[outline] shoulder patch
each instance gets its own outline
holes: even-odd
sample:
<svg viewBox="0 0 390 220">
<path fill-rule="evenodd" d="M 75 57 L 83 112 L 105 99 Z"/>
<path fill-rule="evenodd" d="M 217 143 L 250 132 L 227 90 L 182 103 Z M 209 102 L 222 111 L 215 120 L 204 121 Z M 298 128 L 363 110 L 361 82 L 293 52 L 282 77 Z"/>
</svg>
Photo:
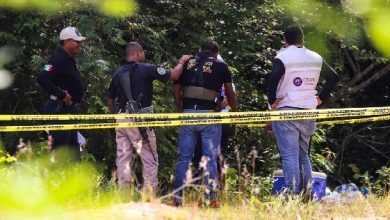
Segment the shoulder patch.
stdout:
<svg viewBox="0 0 390 220">
<path fill-rule="evenodd" d="M 203 72 L 206 73 L 210 73 L 211 75 L 212 71 L 211 68 L 213 64 L 213 62 L 209 61 L 207 61 L 203 67 Z"/>
<path fill-rule="evenodd" d="M 53 66 L 51 65 L 45 65 L 43 68 L 43 70 L 48 72 L 52 72 L 53 68 Z"/>
<path fill-rule="evenodd" d="M 187 69 L 190 69 L 195 66 L 196 62 L 196 59 L 194 58 L 190 59 L 188 62 Z"/>
<path fill-rule="evenodd" d="M 162 67 L 158 67 L 157 69 L 157 73 L 160 75 L 165 75 L 166 74 L 166 70 Z"/>
</svg>

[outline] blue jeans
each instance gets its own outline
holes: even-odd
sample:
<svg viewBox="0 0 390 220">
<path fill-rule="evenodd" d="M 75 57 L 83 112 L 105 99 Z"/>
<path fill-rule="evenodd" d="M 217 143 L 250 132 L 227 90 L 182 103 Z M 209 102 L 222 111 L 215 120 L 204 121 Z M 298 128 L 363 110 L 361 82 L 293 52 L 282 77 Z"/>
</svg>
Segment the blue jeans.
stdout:
<svg viewBox="0 0 390 220">
<path fill-rule="evenodd" d="M 73 154 L 71 159 L 80 160 L 80 147 L 77 134 L 77 130 L 53 130 L 49 131 L 49 135 L 51 135 L 53 139 L 52 150 L 54 151 L 60 148 L 65 148 Z M 78 109 L 73 105 L 69 106 L 65 106 L 61 101 L 49 100 L 44 104 L 44 114 L 78 114 Z M 78 122 L 69 120 L 67 121 L 50 121 L 50 124 L 74 124 Z"/>
<path fill-rule="evenodd" d="M 221 125 L 190 125 L 180 127 L 178 145 L 179 149 L 179 157 L 176 169 L 176 177 L 174 185 L 175 189 L 181 188 L 186 181 L 186 173 L 189 168 L 199 137 L 200 137 L 202 144 L 202 155 L 208 158 L 205 172 L 209 174 L 205 176 L 204 183 L 207 183 L 206 186 L 209 191 L 206 195 L 206 199 L 214 199 L 215 195 L 217 176 L 217 154 L 220 147 L 221 129 Z M 175 202 L 180 205 L 182 201 L 182 189 L 175 196 Z M 210 112 L 210 110 L 204 110 L 184 109 L 183 112 Z"/>
<path fill-rule="evenodd" d="M 272 121 L 272 127 L 273 131 L 281 158 L 283 171 L 285 180 L 285 184 L 284 187 L 292 192 L 292 193 L 297 194 L 310 188 L 312 181 L 312 174 L 311 163 L 309 157 L 309 146 L 310 138 L 314 132 L 316 127 L 316 123 L 315 120 L 300 120 L 298 121 Z M 293 108 L 283 107 L 277 110 L 291 110 Z"/>
</svg>

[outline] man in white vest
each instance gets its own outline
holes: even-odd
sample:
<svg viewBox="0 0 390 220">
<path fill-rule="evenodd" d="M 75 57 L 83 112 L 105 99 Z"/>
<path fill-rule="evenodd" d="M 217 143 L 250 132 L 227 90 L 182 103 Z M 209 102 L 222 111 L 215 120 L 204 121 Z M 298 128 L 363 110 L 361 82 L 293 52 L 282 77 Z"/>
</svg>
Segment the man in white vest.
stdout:
<svg viewBox="0 0 390 220">
<path fill-rule="evenodd" d="M 334 88 L 338 79 L 337 73 L 324 61 L 320 55 L 304 47 L 303 42 L 304 37 L 302 29 L 298 26 L 294 25 L 287 28 L 284 33 L 285 47 L 278 52 L 273 62 L 272 73 L 268 76 L 267 85 L 267 94 L 271 110 L 292 110 L 315 109 L 325 100 L 330 97 L 330 93 Z M 299 120 L 295 121 L 276 121 L 272 122 L 272 128 L 281 158 L 283 171 L 285 179 L 284 188 L 289 192 L 295 194 L 302 192 L 309 192 L 312 181 L 312 170 L 309 155 L 309 146 L 310 138 L 314 132 L 316 127 L 316 120 Z M 325 77 L 326 83 L 318 94 L 316 88 L 320 75 Z"/>
</svg>

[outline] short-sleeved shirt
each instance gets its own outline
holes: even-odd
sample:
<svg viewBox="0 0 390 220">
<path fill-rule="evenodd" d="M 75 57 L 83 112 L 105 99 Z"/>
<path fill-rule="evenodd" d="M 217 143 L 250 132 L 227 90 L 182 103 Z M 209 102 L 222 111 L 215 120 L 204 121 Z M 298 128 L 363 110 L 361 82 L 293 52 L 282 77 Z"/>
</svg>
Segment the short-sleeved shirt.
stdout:
<svg viewBox="0 0 390 220">
<path fill-rule="evenodd" d="M 167 71 L 162 71 L 161 67 L 157 67 L 156 65 L 145 63 L 138 63 L 131 61 L 117 69 L 112 78 L 109 88 L 109 98 L 116 99 L 120 110 L 126 105 L 127 99 L 126 95 L 122 88 L 120 81 L 120 74 L 129 74 L 128 71 L 132 71 L 130 80 L 131 82 L 131 92 L 134 100 L 138 100 L 137 99 L 142 92 L 143 97 L 140 101 L 142 108 L 146 107 L 151 106 L 152 99 L 153 93 L 153 81 L 158 80 L 165 83 L 170 79 L 171 72 Z M 134 71 L 131 70 L 134 68 Z"/>
<path fill-rule="evenodd" d="M 190 86 L 204 87 L 204 88 L 220 92 L 223 84 L 228 83 L 232 83 L 232 75 L 226 63 L 220 60 L 213 58 L 210 53 L 200 52 L 195 57 L 191 59 L 185 64 L 183 72 L 179 79 L 174 83 L 179 84 L 183 87 Z M 194 104 L 201 105 L 206 105 L 215 104 L 210 101 L 192 98 L 182 98 L 183 105 L 189 104 L 194 105 Z M 198 74 L 199 72 L 196 68 L 202 68 L 202 73 L 203 78 L 202 82 L 196 81 L 194 83 L 194 74 Z M 204 64 L 201 66 L 198 64 Z"/>
<path fill-rule="evenodd" d="M 37 79 L 38 82 L 43 89 L 51 95 L 53 95 L 62 100 L 65 96 L 65 92 L 62 90 L 66 90 L 72 97 L 72 101 L 76 102 L 80 102 L 84 95 L 85 91 L 80 73 L 76 65 L 74 58 L 68 55 L 63 48 L 58 48 L 49 59 L 47 64 L 43 68 Z"/>
</svg>

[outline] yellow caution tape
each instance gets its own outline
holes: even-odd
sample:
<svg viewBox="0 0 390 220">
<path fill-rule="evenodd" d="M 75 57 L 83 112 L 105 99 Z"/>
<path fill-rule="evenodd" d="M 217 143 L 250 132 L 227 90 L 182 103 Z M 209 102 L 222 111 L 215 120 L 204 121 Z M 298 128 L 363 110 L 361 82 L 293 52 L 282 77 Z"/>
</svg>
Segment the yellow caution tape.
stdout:
<svg viewBox="0 0 390 220">
<path fill-rule="evenodd" d="M 270 120 L 272 117 L 252 117 L 250 118 L 236 118 L 214 119 L 207 119 L 207 118 L 187 120 L 156 121 L 125 122 L 113 123 L 102 123 L 80 124 L 66 124 L 46 125 L 24 126 L 0 126 L 0 132 L 32 131 L 58 130 L 86 129 L 98 129 L 117 128 L 140 127 L 158 127 L 190 125 L 218 124 L 223 124 L 225 123 L 230 124 L 256 122 L 261 122 L 265 120 Z"/>
<path fill-rule="evenodd" d="M 23 126 L 0 126 L 0 132 L 34 131 L 57 130 L 87 129 L 99 129 L 118 128 L 141 127 L 160 127 L 190 125 L 218 124 L 237 124 L 244 125 L 244 123 L 249 123 L 245 126 L 264 126 L 264 124 L 252 124 L 257 122 L 258 123 L 266 121 L 273 121 L 272 118 L 274 117 L 251 117 L 249 118 L 235 118 L 213 119 L 180 120 L 162 121 L 154 121 L 132 122 L 109 123 L 87 124 L 67 124 L 45 125 Z M 358 123 L 378 121 L 385 120 L 390 120 L 390 115 L 385 116 L 381 116 L 365 118 L 351 119 L 342 120 L 334 121 L 329 121 L 319 122 L 319 124 L 333 124 Z M 275 119 L 278 120 L 287 120 L 285 119 Z M 295 118 L 292 120 L 296 120 Z"/>
<path fill-rule="evenodd" d="M 379 116 L 363 118 L 348 119 L 340 120 L 322 121 L 316 123 L 319 125 L 327 125 L 346 124 L 365 123 L 369 122 L 373 122 L 390 120 L 390 115 L 386 115 L 388 116 Z M 267 125 L 264 123 L 260 123 L 258 124 L 238 124 L 238 126 L 253 127 L 264 127 Z"/>
<path fill-rule="evenodd" d="M 294 110 L 276 111 L 261 111 L 239 112 L 221 112 L 193 113 L 166 113 L 144 114 L 109 114 L 81 115 L 0 115 L 0 121 L 13 121 L 28 120 L 32 121 L 55 120 L 110 120 L 125 119 L 148 120 L 163 120 L 172 119 L 195 118 L 227 118 L 250 117 L 268 117 L 277 116 L 279 120 L 308 119 L 321 119 L 339 117 L 359 117 L 381 115 L 390 114 L 390 107 L 370 107 L 368 108 L 355 108 L 333 109 Z"/>
<path fill-rule="evenodd" d="M 330 121 L 322 121 L 318 122 L 318 124 L 323 125 L 327 125 L 344 124 L 349 124 L 362 123 L 373 122 L 390 120 L 390 115 L 385 115 L 387 116 L 379 116 L 363 118 L 349 119 L 340 120 Z"/>
</svg>

